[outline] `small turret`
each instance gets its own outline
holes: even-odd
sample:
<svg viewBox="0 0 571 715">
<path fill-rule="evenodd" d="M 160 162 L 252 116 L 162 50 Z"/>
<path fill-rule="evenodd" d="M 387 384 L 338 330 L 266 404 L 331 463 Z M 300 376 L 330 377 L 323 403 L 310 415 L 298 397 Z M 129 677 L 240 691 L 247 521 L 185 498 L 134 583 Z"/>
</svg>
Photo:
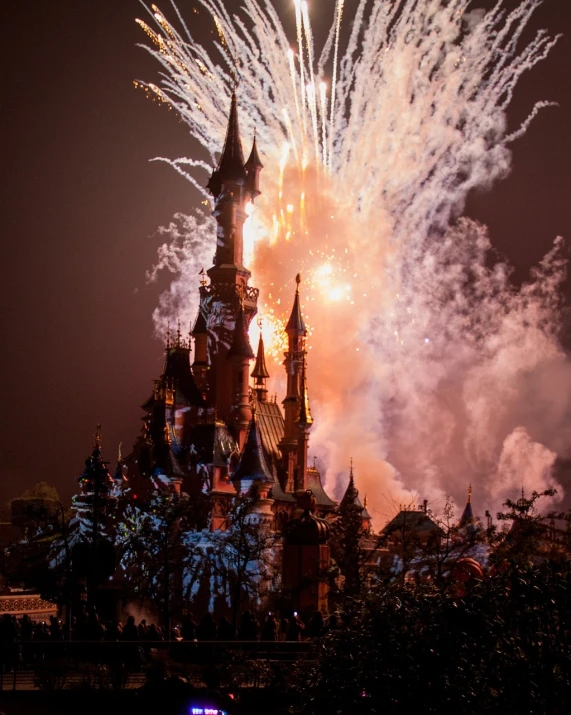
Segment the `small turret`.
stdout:
<svg viewBox="0 0 571 715">
<path fill-rule="evenodd" d="M 118 448 L 117 462 L 113 476 L 114 482 L 115 480 L 116 487 L 122 487 L 127 481 L 124 470 L 124 465 L 122 457 L 122 444 L 120 441 Z"/>
<path fill-rule="evenodd" d="M 263 337 L 261 329 L 262 325 L 261 319 L 259 319 L 258 324 L 260 331 L 256 362 L 253 370 L 251 376 L 255 381 L 254 387 L 258 401 L 263 402 L 267 402 L 267 394 L 266 381 L 269 377 L 269 373 L 266 366 Z"/>
<path fill-rule="evenodd" d="M 307 333 L 305 323 L 304 323 L 301 311 L 299 293 L 299 286 L 301 282 L 301 276 L 298 272 L 296 276 L 296 284 L 297 284 L 293 307 L 287 324 L 285 330 L 288 335 L 288 338 L 298 338 L 302 336 L 304 337 Z"/>
<path fill-rule="evenodd" d="M 263 168 L 263 165 L 260 160 L 257 149 L 256 138 L 256 134 L 254 137 L 251 153 L 245 165 L 245 167 L 247 174 L 247 180 L 248 188 L 252 196 L 252 201 L 261 194 L 259 187 L 259 179 L 260 173 Z"/>
<path fill-rule="evenodd" d="M 468 491 L 467 501 L 459 523 L 459 527 L 466 527 L 474 522 L 474 516 L 471 502 L 472 492 L 472 486 L 470 483 Z"/>
<path fill-rule="evenodd" d="M 370 531 L 371 517 L 367 508 L 367 497 L 365 496 L 363 504 L 361 502 L 358 491 L 355 485 L 353 466 L 353 460 L 351 457 L 350 466 L 349 483 L 340 503 L 338 508 L 340 515 L 347 515 L 354 513 L 360 515 L 362 529 L 366 532 Z"/>
<path fill-rule="evenodd" d="M 249 381 L 250 361 L 254 356 L 249 340 L 243 302 L 241 300 L 230 348 L 227 355 L 227 359 L 232 362 L 232 398 L 230 416 L 230 421 L 240 448 L 243 446 L 249 424 L 252 417 L 249 390 Z"/>
<path fill-rule="evenodd" d="M 296 289 L 292 311 L 285 329 L 288 337 L 288 346 L 284 362 L 287 377 L 286 396 L 283 402 L 285 417 L 284 436 L 280 443 L 280 448 L 285 457 L 289 451 L 297 449 L 299 436 L 298 425 L 302 404 L 306 397 L 302 389 L 301 380 L 305 362 L 305 340 L 307 332 L 301 312 L 299 289 L 301 278 L 297 273 L 296 280 Z M 302 419 L 306 419 L 307 415 Z"/>
<path fill-rule="evenodd" d="M 97 425 L 92 454 L 86 459 L 84 468 L 78 479 L 80 487 L 80 494 L 74 497 L 72 507 L 76 512 L 80 525 L 80 533 L 82 538 L 91 540 L 94 545 L 101 536 L 105 534 L 107 523 L 107 517 L 116 500 L 112 495 L 114 481 L 108 470 L 108 462 L 103 461 L 101 447 L 101 425 Z"/>
<path fill-rule="evenodd" d="M 192 364 L 192 372 L 198 388 L 205 397 L 207 382 L 206 375 L 208 368 L 208 357 L 207 342 L 208 338 L 207 329 L 207 324 L 202 310 L 199 308 L 191 334 L 194 340 L 194 360 Z"/>
</svg>

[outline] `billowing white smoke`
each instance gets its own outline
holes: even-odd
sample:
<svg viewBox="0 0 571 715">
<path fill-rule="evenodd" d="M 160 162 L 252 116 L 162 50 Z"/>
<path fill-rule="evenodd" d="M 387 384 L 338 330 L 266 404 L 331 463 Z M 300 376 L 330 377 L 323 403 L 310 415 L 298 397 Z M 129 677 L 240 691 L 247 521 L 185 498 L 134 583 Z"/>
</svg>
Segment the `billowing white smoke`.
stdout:
<svg viewBox="0 0 571 715">
<path fill-rule="evenodd" d="M 355 1 L 349 37 L 337 31 L 350 3 L 336 1 L 332 29 L 321 57 L 316 60 L 306 4 L 294 1 L 298 29 L 296 57 L 270 1 L 243 0 L 239 16 L 230 17 L 221 0 L 202 0 L 203 7 L 215 18 L 221 41 L 209 50 L 195 41 L 179 15 L 184 37 L 155 9 L 158 33 L 142 23 L 157 48 L 150 50 L 164 67 L 161 85 L 141 84 L 148 91 L 173 106 L 212 157 L 209 165 L 184 159 L 169 162 L 202 190 L 223 141 L 234 74 L 240 77 L 238 93 L 242 138 L 247 152 L 255 128 L 263 163 L 262 195 L 256 202 L 252 283 L 261 289 L 261 310 L 274 322 L 288 313 L 293 295 L 293 277 L 301 269 L 304 314 L 312 327 L 309 384 L 315 423 L 310 447 L 326 471 L 329 487 L 345 485 L 350 457 L 354 458 L 358 489 L 367 496 L 378 525 L 400 500 L 410 504 L 410 492 L 429 499 L 436 510 L 447 493 L 461 502 L 471 481 L 477 509 L 497 509 L 514 492 L 553 485 L 552 463 L 569 443 L 568 404 L 555 384 L 571 385 L 570 374 L 558 342 L 559 288 L 565 270 L 560 240 L 522 289 L 512 287 L 508 265 L 488 266 L 489 240 L 484 227 L 458 217 L 470 189 L 490 184 L 508 174 L 510 163 L 509 143 L 529 124 L 507 137 L 505 111 L 520 75 L 545 56 L 555 41 L 541 32 L 526 46 L 520 36 L 539 1 L 522 0 L 517 10 L 504 15 L 501 1 L 488 13 L 470 11 L 468 0 Z M 155 270 L 170 269 L 176 276 L 154 315 L 159 333 L 176 318 L 191 321 L 196 316 L 198 271 L 210 265 L 215 238 L 212 219 L 197 214 L 172 224 Z M 336 79 L 328 91 L 322 83 L 328 74 Z M 344 55 L 339 54 L 338 37 L 344 38 Z M 269 372 L 280 376 L 279 360 Z"/>
</svg>

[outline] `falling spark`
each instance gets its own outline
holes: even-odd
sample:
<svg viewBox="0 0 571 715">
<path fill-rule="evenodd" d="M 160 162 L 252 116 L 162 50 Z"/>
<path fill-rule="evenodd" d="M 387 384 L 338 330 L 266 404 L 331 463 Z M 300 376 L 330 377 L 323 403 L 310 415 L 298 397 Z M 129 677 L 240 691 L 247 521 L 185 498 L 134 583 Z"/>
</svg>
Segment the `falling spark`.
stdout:
<svg viewBox="0 0 571 715">
<path fill-rule="evenodd" d="M 204 187 L 223 143 L 231 91 L 237 78 L 242 142 L 251 141 L 255 129 L 263 158 L 262 193 L 250 218 L 253 283 L 260 288 L 266 345 L 275 359 L 271 378 L 280 380 L 280 331 L 292 301 L 292 278 L 301 269 L 303 308 L 310 330 L 309 384 L 315 420 L 311 445 L 325 469 L 330 487 L 343 474 L 355 444 L 360 445 L 358 486 L 368 493 L 375 519 L 381 519 L 383 499 L 397 503 L 405 488 L 419 490 L 436 504 L 447 492 L 460 500 L 470 479 L 479 486 L 475 501 L 494 509 L 511 491 L 518 472 L 528 481 L 526 488 L 543 488 L 556 483 L 551 468 L 556 450 L 567 445 L 567 426 L 543 405 L 529 403 L 535 381 L 564 360 L 557 338 L 559 289 L 564 269 L 559 240 L 535 273 L 534 280 L 517 291 L 509 282 L 509 266 L 489 266 L 487 230 L 460 216 L 470 189 L 504 178 L 510 170 L 511 144 L 546 103 L 537 102 L 522 125 L 508 132 L 506 112 L 520 77 L 547 56 L 557 39 L 541 31 L 525 43 L 521 38 L 540 0 L 522 0 L 516 9 L 506 13 L 501 0 L 488 12 L 470 11 L 467 0 L 382 1 L 358 0 L 350 14 L 343 0 L 328 4 L 331 28 L 322 50 L 317 53 L 309 15 L 316 7 L 294 0 L 295 37 L 289 39 L 271 0 L 242 0 L 231 15 L 224 0 L 199 0 L 215 23 L 220 42 L 208 46 L 197 41 L 177 11 L 176 25 L 155 9 L 156 30 L 139 21 L 153 45 L 146 48 L 163 67 L 161 84 L 137 83 L 175 110 L 210 156 L 205 163 L 185 158 L 166 160 L 209 198 Z M 199 214 L 178 218 L 167 230 L 152 277 L 164 267 L 177 274 L 154 316 L 159 327 L 175 314 L 192 319 L 197 308 L 196 275 L 212 254 L 213 219 Z"/>
</svg>

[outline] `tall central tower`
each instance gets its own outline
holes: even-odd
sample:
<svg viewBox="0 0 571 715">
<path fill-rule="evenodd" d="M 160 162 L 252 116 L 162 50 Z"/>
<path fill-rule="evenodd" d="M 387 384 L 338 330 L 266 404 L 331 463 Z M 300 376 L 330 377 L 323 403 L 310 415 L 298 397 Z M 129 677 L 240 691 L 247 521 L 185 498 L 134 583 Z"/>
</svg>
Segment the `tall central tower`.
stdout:
<svg viewBox="0 0 571 715">
<path fill-rule="evenodd" d="M 213 266 L 206 271 L 211 283 L 200 287 L 200 320 L 206 322 L 208 375 L 206 381 L 206 395 L 209 406 L 215 409 L 217 417 L 227 423 L 242 447 L 251 415 L 248 386 L 250 361 L 254 357 L 248 338 L 248 327 L 257 310 L 258 289 L 248 285 L 251 273 L 243 264 L 243 236 L 247 205 L 259 195 L 259 177 L 262 166 L 257 151 L 255 138 L 249 159 L 245 163 L 240 138 L 236 97 L 233 93 L 226 138 L 218 166 L 211 176 L 207 186 L 214 199 L 213 214 L 217 223 L 217 240 Z"/>
</svg>

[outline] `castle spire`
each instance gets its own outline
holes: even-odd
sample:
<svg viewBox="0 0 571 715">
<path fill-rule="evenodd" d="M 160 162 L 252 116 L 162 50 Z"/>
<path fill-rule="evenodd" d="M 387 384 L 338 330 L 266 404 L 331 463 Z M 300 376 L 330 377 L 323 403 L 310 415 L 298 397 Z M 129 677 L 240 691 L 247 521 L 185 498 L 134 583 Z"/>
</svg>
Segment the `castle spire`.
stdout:
<svg viewBox="0 0 571 715">
<path fill-rule="evenodd" d="M 93 454 L 95 456 L 96 451 L 100 456 L 101 452 L 101 440 L 102 426 L 99 422 L 96 426 L 96 431 L 94 435 L 94 439 Z"/>
<path fill-rule="evenodd" d="M 296 276 L 296 291 L 292 311 L 285 329 L 288 337 L 292 334 L 297 333 L 305 336 L 306 332 L 306 328 L 303 319 L 300 306 L 299 290 L 299 286 L 301 282 L 301 276 L 298 272 Z"/>
<path fill-rule="evenodd" d="M 284 363 L 287 377 L 286 396 L 283 402 L 285 416 L 284 435 L 280 443 L 280 448 L 285 459 L 288 459 L 287 455 L 290 451 L 299 454 L 299 440 L 303 441 L 298 428 L 299 419 L 306 420 L 311 418 L 307 401 L 305 380 L 302 386 L 302 377 L 305 372 L 305 345 L 306 329 L 301 312 L 299 288 L 301 280 L 299 272 L 296 277 L 296 290 L 291 314 L 285 329 L 288 337 L 288 345 Z"/>
<path fill-rule="evenodd" d="M 470 484 L 468 488 L 468 492 L 467 501 L 463 512 L 460 519 L 459 526 L 462 527 L 466 527 L 474 522 L 474 515 L 471 503 L 472 493 L 472 485 Z"/>
<path fill-rule="evenodd" d="M 354 505 L 363 508 L 359 499 L 359 492 L 355 486 L 353 466 L 353 460 L 351 457 L 350 463 L 349 483 L 340 503 L 340 510 L 347 507 L 349 505 Z"/>
<path fill-rule="evenodd" d="M 244 164 L 244 159 L 239 130 L 238 115 L 236 94 L 233 90 L 227 131 L 223 150 L 217 168 L 210 177 L 207 187 L 216 198 L 222 190 L 222 184 L 226 181 L 233 181 L 239 183 L 244 183 L 248 177 Z"/>
<path fill-rule="evenodd" d="M 264 344 L 262 332 L 262 321 L 261 318 L 257 320 L 260 331 L 256 361 L 251 377 L 255 379 L 255 384 L 254 388 L 256 392 L 257 398 L 260 402 L 265 402 L 267 399 L 267 395 L 266 380 L 269 376 L 265 361 L 265 357 Z"/>
<path fill-rule="evenodd" d="M 250 155 L 245 164 L 245 168 L 248 176 L 248 187 L 252 196 L 252 202 L 261 193 L 259 189 L 259 176 L 263 166 L 259 157 L 257 149 L 256 136 L 256 132 L 254 135 L 253 143 Z"/>
<path fill-rule="evenodd" d="M 351 457 L 350 464 L 349 483 L 339 505 L 338 512 L 343 515 L 358 514 L 361 520 L 361 528 L 367 533 L 370 529 L 371 517 L 367 508 L 367 499 L 366 494 L 362 504 L 359 496 L 359 492 L 355 485 L 353 466 L 353 460 Z"/>
</svg>

